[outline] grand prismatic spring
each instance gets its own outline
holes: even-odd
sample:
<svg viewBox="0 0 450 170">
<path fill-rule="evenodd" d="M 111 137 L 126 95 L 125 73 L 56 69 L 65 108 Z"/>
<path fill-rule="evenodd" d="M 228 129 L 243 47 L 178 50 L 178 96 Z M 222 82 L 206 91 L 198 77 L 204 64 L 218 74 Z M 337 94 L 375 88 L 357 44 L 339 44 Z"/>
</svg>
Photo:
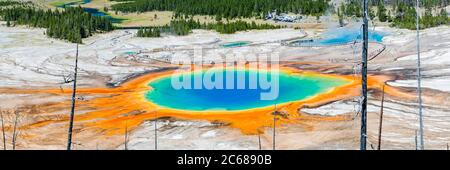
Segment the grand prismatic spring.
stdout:
<svg viewBox="0 0 450 170">
<path fill-rule="evenodd" d="M 152 87 L 152 90 L 146 94 L 146 98 L 157 105 L 175 109 L 197 111 L 212 111 L 216 110 L 229 111 L 254 109 L 254 108 L 271 106 L 275 104 L 280 104 L 294 101 L 303 100 L 309 97 L 330 91 L 335 87 L 341 86 L 350 83 L 343 79 L 331 77 L 325 77 L 318 75 L 290 75 L 284 72 L 277 72 L 275 73 L 279 80 L 275 83 L 273 89 L 277 94 L 275 100 L 261 100 L 260 93 L 268 93 L 269 89 L 262 89 L 257 79 L 261 76 L 267 76 L 270 82 L 270 73 L 266 71 L 260 71 L 250 70 L 246 71 L 240 70 L 228 70 L 220 69 L 215 71 L 214 76 L 210 77 L 214 80 L 219 81 L 219 88 L 208 89 L 203 85 L 198 89 L 176 89 L 172 87 L 171 76 L 166 77 L 153 81 L 148 85 Z M 205 77 L 206 72 L 199 72 L 195 73 L 184 73 L 183 77 L 188 76 L 190 80 L 194 80 L 196 75 L 202 79 Z M 227 89 L 227 82 L 223 80 L 230 74 L 232 80 L 226 80 L 231 82 L 232 86 Z M 238 74 L 242 75 L 242 87 L 238 88 Z M 251 89 L 249 83 L 253 83 L 258 87 Z M 194 81 L 190 81 L 190 87 L 194 87 Z M 252 75 L 256 77 L 253 79 L 249 78 Z"/>
<path fill-rule="evenodd" d="M 181 73 L 174 70 L 162 71 L 143 75 L 132 79 L 117 87 L 111 88 L 80 88 L 77 93 L 81 95 L 100 95 L 100 97 L 78 102 L 77 106 L 78 110 L 89 110 L 96 109 L 75 117 L 75 122 L 85 128 L 93 127 L 103 129 L 107 136 L 124 133 L 124 128 L 131 129 L 135 128 L 145 121 L 163 117 L 170 117 L 188 120 L 203 120 L 226 123 L 231 127 L 240 129 L 242 133 L 247 134 L 259 133 L 261 128 L 271 126 L 273 117 L 274 103 L 278 106 L 278 110 L 283 113 L 286 119 L 280 119 L 276 124 L 300 123 L 312 120 L 331 121 L 343 120 L 347 118 L 340 116 L 319 116 L 298 114 L 298 110 L 303 107 L 317 107 L 335 101 L 349 98 L 359 95 L 360 82 L 357 77 L 329 74 L 322 74 L 304 71 L 282 66 L 278 72 L 280 85 L 278 99 L 271 101 L 259 101 L 259 93 L 266 90 L 261 88 L 253 89 L 223 89 L 209 90 L 185 89 L 177 90 L 172 87 L 170 81 L 172 76 L 177 74 L 194 75 L 204 72 L 188 70 Z M 46 90 L 22 90 L 16 91 L 9 89 L 7 93 L 31 93 L 70 94 L 71 90 L 50 89 Z M 369 81 L 369 88 L 380 89 L 390 77 L 382 76 L 370 76 Z M 236 74 L 243 73 L 249 78 L 250 73 L 258 75 L 267 71 L 251 69 L 244 70 L 240 69 L 232 71 L 216 69 L 220 73 L 232 72 Z M 26 129 L 45 126 L 54 123 L 67 121 L 67 117 L 63 119 L 47 120 L 22 127 Z M 392 95 L 410 97 L 397 89 L 386 86 L 386 92 Z M 60 107 L 59 104 L 51 107 Z M 167 96 L 162 99 L 161 95 Z"/>
<path fill-rule="evenodd" d="M 4 124 L 5 140 L 0 140 L 0 149 L 38 149 L 66 149 L 69 134 L 73 134 L 73 144 L 79 149 L 124 149 L 125 135 L 129 141 L 128 149 L 152 149 L 156 139 L 160 140 L 157 149 L 257 149 L 260 136 L 263 149 L 272 148 L 272 134 L 276 134 L 277 149 L 359 149 L 361 125 L 367 108 L 367 139 L 372 145 L 381 135 L 383 149 L 412 149 L 416 147 L 415 138 L 422 116 L 426 149 L 444 149 L 450 139 L 450 99 L 450 70 L 450 30 L 445 18 L 450 10 L 448 4 L 436 4 L 430 9 L 420 10 L 424 28 L 416 32 L 413 1 L 383 1 L 386 14 L 382 15 L 382 4 L 370 3 L 370 9 L 375 9 L 367 25 L 362 26 L 363 19 L 355 13 L 361 1 L 337 0 L 324 1 L 310 0 L 294 0 L 290 1 L 264 0 L 228 1 L 212 0 L 202 3 L 196 0 L 169 0 L 174 6 L 167 6 L 167 0 L 156 1 L 142 0 L 121 1 L 87 0 L 33 0 L 29 2 L 14 0 L 0 0 L 0 111 Z M 247 59 L 241 63 L 220 60 L 241 56 L 262 57 L 277 54 L 276 71 L 261 66 L 261 59 Z M 367 107 L 362 96 L 363 54 L 367 54 Z M 363 47 L 363 29 L 368 26 L 368 48 Z M 173 83 L 174 77 L 185 83 L 193 88 L 181 88 Z M 184 65 L 173 62 L 184 59 L 196 59 L 201 56 L 201 61 L 188 61 Z M 308 10 L 312 3 L 322 3 L 323 8 Z M 11 144 L 16 128 L 19 132 L 16 144 Z M 265 73 L 277 73 L 277 82 L 269 75 L 265 78 Z M 418 69 L 418 51 L 421 51 L 421 68 Z M 274 99 L 263 99 L 263 95 L 275 95 Z M 418 74 L 421 69 L 422 80 L 419 88 Z M 240 83 L 239 74 L 243 80 L 243 87 Z M 215 83 L 206 85 L 204 80 Z M 235 75 L 230 80 L 226 75 Z M 184 76 L 192 79 L 185 82 Z M 259 81 L 262 76 L 268 81 Z M 423 116 L 418 115 L 421 107 Z"/>
</svg>

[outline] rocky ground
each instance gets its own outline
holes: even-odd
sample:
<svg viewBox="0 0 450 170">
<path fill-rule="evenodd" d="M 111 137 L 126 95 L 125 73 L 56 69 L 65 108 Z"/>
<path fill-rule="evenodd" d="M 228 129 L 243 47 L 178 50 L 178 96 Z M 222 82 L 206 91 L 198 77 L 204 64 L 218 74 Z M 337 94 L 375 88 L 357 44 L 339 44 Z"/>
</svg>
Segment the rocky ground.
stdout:
<svg viewBox="0 0 450 170">
<path fill-rule="evenodd" d="M 192 56 L 192 48 L 202 47 L 206 56 L 216 53 L 226 53 L 230 51 L 247 54 L 257 54 L 279 52 L 282 62 L 295 62 L 294 66 L 304 70 L 311 70 L 327 73 L 357 75 L 361 48 L 358 44 L 330 47 L 290 47 L 281 45 L 280 41 L 293 38 L 318 36 L 322 30 L 308 29 L 303 31 L 290 29 L 241 32 L 233 35 L 222 35 L 208 31 L 196 30 L 193 34 L 181 37 L 167 36 L 160 38 L 135 38 L 136 30 L 118 30 L 104 34 L 99 34 L 84 40 L 84 44 L 80 45 L 79 70 L 79 87 L 106 87 L 115 86 L 132 77 L 169 66 L 165 61 L 187 54 Z M 62 41 L 45 37 L 43 29 L 20 27 L 9 28 L 0 23 L 0 89 L 29 89 L 70 88 L 71 84 L 64 83 L 65 77 L 70 77 L 73 71 L 76 45 Z M 444 149 L 450 140 L 449 124 L 450 120 L 450 80 L 450 30 L 447 25 L 422 31 L 421 36 L 423 70 L 425 142 L 427 149 Z M 333 122 L 313 121 L 302 124 L 287 124 L 277 128 L 277 149 L 359 149 L 359 118 L 356 112 L 358 99 L 351 99 L 332 103 L 316 108 L 301 109 L 301 113 L 326 116 L 345 115 L 349 118 L 344 121 Z M 239 130 L 213 122 L 178 120 L 174 118 L 162 118 L 157 121 L 158 149 L 258 149 L 258 135 L 242 135 Z M 415 32 L 384 27 L 375 27 L 376 30 L 388 32 L 382 44 L 372 42 L 369 46 L 371 57 L 382 51 L 381 55 L 371 59 L 369 63 L 369 73 L 376 75 L 389 75 L 395 77 L 394 81 L 387 82 L 388 85 L 398 87 L 414 95 L 416 83 L 416 63 Z M 418 128 L 417 106 L 415 99 L 406 99 L 388 95 L 384 104 L 383 149 L 415 149 L 415 132 Z M 0 94 L 0 110 L 20 110 L 20 125 L 28 125 L 41 121 L 60 117 L 69 114 L 70 95 L 63 96 L 50 94 L 14 94 L 7 92 Z M 65 149 L 66 121 L 41 127 L 20 130 L 18 144 L 18 149 Z M 80 126 L 75 137 L 77 149 L 124 149 L 123 136 L 98 137 L 102 133 L 95 131 L 85 131 Z M 128 149 L 154 149 L 154 120 L 150 120 L 130 132 Z M 371 91 L 369 99 L 368 132 L 369 144 L 376 148 L 381 95 L 380 91 Z M 266 128 L 265 133 L 260 136 L 263 149 L 272 149 L 272 128 Z M 253 45 L 229 49 L 220 48 L 221 44 L 236 41 L 250 41 Z M 13 112 L 5 112 L 7 125 L 12 125 L 14 118 Z M 94 96 L 79 96 L 81 100 L 88 100 Z M 77 111 L 78 116 L 89 110 Z M 8 141 L 12 138 L 8 129 Z"/>
</svg>

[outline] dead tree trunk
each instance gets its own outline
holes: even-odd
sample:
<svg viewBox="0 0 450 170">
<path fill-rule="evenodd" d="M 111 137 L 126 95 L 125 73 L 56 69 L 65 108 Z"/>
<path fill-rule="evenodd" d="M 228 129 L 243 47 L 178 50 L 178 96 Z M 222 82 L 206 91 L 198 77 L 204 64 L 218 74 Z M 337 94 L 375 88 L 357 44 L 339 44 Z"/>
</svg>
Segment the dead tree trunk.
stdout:
<svg viewBox="0 0 450 170">
<path fill-rule="evenodd" d="M 127 122 L 126 120 L 125 130 L 124 145 L 124 149 L 127 150 L 128 150 L 128 127 Z"/>
<path fill-rule="evenodd" d="M 4 122 L 3 115 L 3 111 L 0 111 L 0 115 L 1 125 L 2 130 L 3 144 L 3 150 L 6 150 L 6 140 L 5 131 Z"/>
<path fill-rule="evenodd" d="M 259 150 L 262 150 L 261 141 L 260 133 L 258 133 L 258 138 L 259 146 Z"/>
<path fill-rule="evenodd" d="M 417 133 L 417 129 L 415 132 L 415 150 L 418 150 L 418 144 Z"/>
<path fill-rule="evenodd" d="M 68 137 L 67 150 L 71 150 L 72 144 L 72 135 L 73 129 L 74 113 L 75 109 L 76 93 L 77 72 L 78 64 L 78 45 L 77 43 L 76 50 L 75 66 L 74 75 L 73 87 L 72 98 L 72 104 L 70 116 L 69 122 Z"/>
<path fill-rule="evenodd" d="M 385 86 L 383 85 L 382 99 L 381 102 L 380 118 L 379 130 L 378 141 L 378 150 L 381 150 L 381 144 L 382 128 L 383 117 L 384 101 L 384 96 L 385 98 L 384 94 L 385 96 L 384 92 L 384 88 Z"/>
<path fill-rule="evenodd" d="M 155 121 L 154 124 L 155 122 L 154 128 L 155 146 L 154 147 L 156 151 L 157 149 L 157 117 L 155 117 Z M 156 111 L 155 114 L 156 116 Z"/>
<path fill-rule="evenodd" d="M 12 149 L 15 150 L 16 148 L 17 139 L 18 133 L 17 127 L 19 118 L 19 113 L 16 108 L 14 112 L 15 118 L 13 127 L 12 142 Z"/>
<path fill-rule="evenodd" d="M 273 150 L 277 149 L 276 148 L 276 141 L 275 143 L 276 139 L 276 120 L 277 108 L 275 103 L 275 106 L 273 114 Z"/>
<path fill-rule="evenodd" d="M 366 150 L 367 138 L 367 95 L 368 91 L 367 84 L 367 78 L 368 48 L 368 0 L 364 0 L 363 3 L 363 10 L 364 8 L 363 17 L 363 43 L 362 48 L 363 46 L 362 53 L 361 73 L 362 83 L 362 94 L 361 113 L 361 125 L 360 146 L 360 150 Z"/>
</svg>

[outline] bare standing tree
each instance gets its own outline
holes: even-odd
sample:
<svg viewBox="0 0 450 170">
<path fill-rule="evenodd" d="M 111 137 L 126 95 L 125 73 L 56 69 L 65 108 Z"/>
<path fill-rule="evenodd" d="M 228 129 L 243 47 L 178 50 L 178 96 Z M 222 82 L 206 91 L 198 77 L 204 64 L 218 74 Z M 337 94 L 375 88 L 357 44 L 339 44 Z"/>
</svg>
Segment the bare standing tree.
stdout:
<svg viewBox="0 0 450 170">
<path fill-rule="evenodd" d="M 157 149 L 157 138 L 158 140 L 157 135 L 157 120 L 158 120 L 157 116 L 157 112 L 155 112 L 155 120 L 154 124 L 155 122 L 154 127 L 154 132 L 155 142 L 155 146 L 154 147 L 156 151 Z"/>
<path fill-rule="evenodd" d="M 276 116 L 278 113 L 277 109 L 277 105 L 275 104 L 273 115 L 273 140 L 272 138 L 273 142 L 273 150 L 276 150 L 276 141 L 275 143 L 276 137 Z"/>
<path fill-rule="evenodd" d="M 127 150 L 128 150 L 128 120 L 127 118 L 125 125 L 125 132 L 124 136 L 125 134 L 124 139 L 124 149 Z"/>
<path fill-rule="evenodd" d="M 12 149 L 15 150 L 16 148 L 17 139 L 18 135 L 19 132 L 17 128 L 19 121 L 19 113 L 18 109 L 15 109 L 14 112 L 15 119 L 14 120 L 13 127 L 12 142 Z"/>
<path fill-rule="evenodd" d="M 384 107 L 385 91 L 385 85 L 383 85 L 382 92 L 381 108 L 380 113 L 380 118 L 378 138 L 378 145 L 377 150 L 381 150 L 381 145 L 382 129 L 383 115 L 384 111 Z"/>
<path fill-rule="evenodd" d="M 418 150 L 418 143 L 417 134 L 417 130 L 415 130 L 415 150 Z"/>
<path fill-rule="evenodd" d="M 74 75 L 73 87 L 72 96 L 72 104 L 70 116 L 69 120 L 68 137 L 67 150 L 71 150 L 72 144 L 72 139 L 73 125 L 75 108 L 76 96 L 76 89 L 78 64 L 78 45 L 77 43 L 76 50 L 75 64 Z"/>
<path fill-rule="evenodd" d="M 361 95 L 362 93 L 361 112 L 361 124 L 360 145 L 360 150 L 366 150 L 367 138 L 367 95 L 368 91 L 367 86 L 367 78 L 368 48 L 368 14 L 369 16 L 368 10 L 369 12 L 368 5 L 368 0 L 364 0 L 363 3 L 363 42 L 361 69 L 361 78 L 362 90 Z"/>
<path fill-rule="evenodd" d="M 260 138 L 261 135 L 258 131 L 258 140 L 259 146 L 259 150 L 262 150 L 261 141 L 261 136 Z"/>
<path fill-rule="evenodd" d="M 3 143 L 3 150 L 6 150 L 6 140 L 5 131 L 4 122 L 3 115 L 3 111 L 0 110 L 0 118 L 2 131 Z"/>
<path fill-rule="evenodd" d="M 420 23 L 419 25 L 420 20 L 420 16 L 419 0 L 416 0 L 416 39 L 417 45 L 416 43 L 417 49 L 417 93 L 418 97 L 419 113 L 419 139 L 420 145 L 419 149 L 424 151 L 424 136 L 423 117 L 423 110 L 422 91 L 421 86 L 422 88 L 421 81 L 422 76 L 421 71 L 421 64 L 420 45 Z"/>
</svg>

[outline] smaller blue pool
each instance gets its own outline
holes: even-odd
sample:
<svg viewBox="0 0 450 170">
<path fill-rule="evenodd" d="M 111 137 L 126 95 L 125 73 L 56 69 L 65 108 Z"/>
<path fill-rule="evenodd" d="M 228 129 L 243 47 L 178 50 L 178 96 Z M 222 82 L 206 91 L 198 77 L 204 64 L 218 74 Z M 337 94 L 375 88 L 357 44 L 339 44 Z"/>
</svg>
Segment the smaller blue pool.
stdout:
<svg viewBox="0 0 450 170">
<path fill-rule="evenodd" d="M 249 44 L 250 44 L 250 42 L 244 41 L 241 41 L 237 42 L 232 42 L 220 45 L 223 47 L 226 48 L 238 47 L 245 46 Z"/>
<path fill-rule="evenodd" d="M 131 52 L 126 52 L 123 54 L 128 55 L 136 55 L 137 53 L 138 52 L 133 52 L 129 51 Z"/>
<path fill-rule="evenodd" d="M 104 12 L 97 10 L 99 9 L 91 8 L 83 8 L 84 11 L 89 13 L 93 16 L 102 17 L 108 18 L 113 23 L 119 23 L 125 19 L 123 19 L 115 18 L 111 16 Z"/>
<path fill-rule="evenodd" d="M 92 0 L 83 0 L 81 1 L 71 2 L 56 6 L 60 8 L 65 8 L 67 6 L 79 5 L 91 3 Z"/>
<path fill-rule="evenodd" d="M 344 27 L 346 28 L 340 28 L 328 30 L 328 31 L 322 34 L 322 39 L 316 39 L 308 41 L 303 40 L 295 41 L 291 44 L 299 45 L 303 45 L 308 46 L 306 45 L 317 46 L 321 46 L 336 45 L 345 44 L 357 41 L 362 39 L 362 30 L 358 27 L 348 28 Z M 377 31 L 369 30 L 368 39 L 372 42 L 382 42 L 383 38 L 388 34 L 386 33 Z"/>
<path fill-rule="evenodd" d="M 99 9 L 91 8 L 83 8 L 84 11 L 89 13 L 93 16 L 102 17 L 108 18 L 113 23 L 119 23 L 125 19 L 121 19 L 115 18 L 111 16 L 104 12 L 97 10 Z M 71 2 L 57 6 L 59 8 L 63 8 L 75 6 L 83 4 L 86 4 L 91 3 L 92 0 L 81 0 L 83 1 Z"/>
</svg>

